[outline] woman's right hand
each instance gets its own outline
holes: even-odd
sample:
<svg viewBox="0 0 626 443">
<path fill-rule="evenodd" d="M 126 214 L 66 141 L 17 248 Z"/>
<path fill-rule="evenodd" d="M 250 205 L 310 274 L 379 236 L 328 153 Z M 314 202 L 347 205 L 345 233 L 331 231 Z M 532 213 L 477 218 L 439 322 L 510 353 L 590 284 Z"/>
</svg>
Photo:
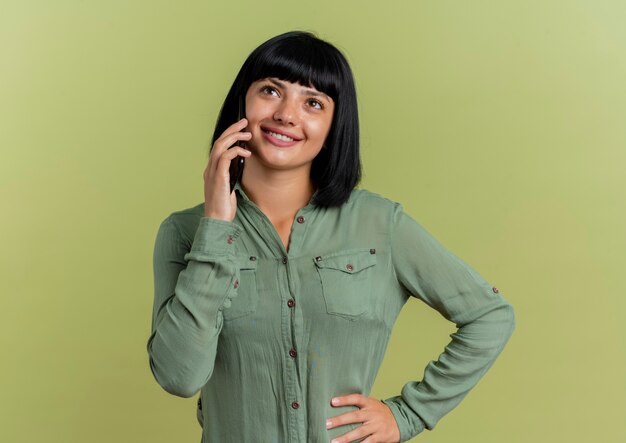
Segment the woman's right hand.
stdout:
<svg viewBox="0 0 626 443">
<path fill-rule="evenodd" d="M 207 166 L 204 172 L 204 192 L 205 200 L 204 211 L 205 217 L 219 219 L 232 222 L 235 216 L 237 207 L 237 201 L 235 193 L 230 191 L 230 178 L 229 169 L 231 161 L 238 155 L 246 158 L 250 156 L 252 152 L 238 146 L 228 149 L 238 141 L 242 140 L 247 141 L 253 135 L 249 132 L 242 132 L 248 121 L 244 118 L 227 128 L 215 142 L 212 148 Z"/>
</svg>

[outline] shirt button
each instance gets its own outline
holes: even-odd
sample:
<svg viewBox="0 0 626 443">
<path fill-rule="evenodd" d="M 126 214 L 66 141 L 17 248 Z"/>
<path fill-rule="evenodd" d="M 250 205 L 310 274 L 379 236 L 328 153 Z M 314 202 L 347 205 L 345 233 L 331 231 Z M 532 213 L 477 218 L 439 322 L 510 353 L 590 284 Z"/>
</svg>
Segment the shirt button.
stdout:
<svg viewBox="0 0 626 443">
<path fill-rule="evenodd" d="M 371 250 L 370 248 L 370 254 L 374 254 L 376 253 L 376 249 L 372 248 Z"/>
<path fill-rule="evenodd" d="M 293 401 L 291 405 L 293 409 L 298 409 L 300 406 L 298 402 L 297 401 Z"/>
<path fill-rule="evenodd" d="M 228 235 L 227 239 L 227 243 L 230 244 L 232 244 L 234 240 L 232 235 Z"/>
<path fill-rule="evenodd" d="M 306 219 L 302 216 L 298 216 L 297 219 L 296 219 L 298 223 L 303 224 L 305 220 Z"/>
<path fill-rule="evenodd" d="M 251 256 L 250 259 L 252 261 L 256 261 L 257 259 L 257 257 L 255 256 Z"/>
<path fill-rule="evenodd" d="M 297 355 L 297 353 L 295 349 L 291 349 L 289 352 L 289 354 L 290 356 L 295 358 Z"/>
<path fill-rule="evenodd" d="M 239 285 L 237 278 L 234 282 L 234 288 L 238 288 L 238 284 Z"/>
<path fill-rule="evenodd" d="M 282 259 L 282 263 L 285 264 L 287 263 L 287 258 L 285 255 Z"/>
<path fill-rule="evenodd" d="M 316 258 L 315 256 L 315 260 L 318 262 L 322 260 L 322 257 L 321 256 L 317 256 Z"/>
<path fill-rule="evenodd" d="M 287 302 L 287 304 L 290 308 L 295 306 L 295 301 L 293 299 L 289 299 Z"/>
<path fill-rule="evenodd" d="M 347 270 L 351 272 L 352 270 L 353 272 L 353 265 L 351 264 L 347 264 L 346 267 Z"/>
<path fill-rule="evenodd" d="M 492 288 L 492 289 L 494 293 L 499 293 L 499 290 L 495 287 Z"/>
</svg>

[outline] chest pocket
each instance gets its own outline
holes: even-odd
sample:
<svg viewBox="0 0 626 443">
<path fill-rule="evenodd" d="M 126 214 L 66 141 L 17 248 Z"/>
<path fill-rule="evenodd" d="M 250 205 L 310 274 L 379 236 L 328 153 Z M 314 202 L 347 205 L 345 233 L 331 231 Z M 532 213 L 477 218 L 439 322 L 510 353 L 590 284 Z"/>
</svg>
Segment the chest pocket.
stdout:
<svg viewBox="0 0 626 443">
<path fill-rule="evenodd" d="M 356 317 L 368 312 L 372 304 L 372 280 L 377 259 L 374 249 L 365 249 L 365 248 L 338 252 L 313 258 L 321 281 L 324 300 L 326 305 L 327 313 L 341 316 Z"/>
<path fill-rule="evenodd" d="M 225 321 L 229 321 L 235 319 L 248 315 L 256 311 L 258 303 L 258 294 L 256 281 L 257 269 L 257 258 L 249 256 L 238 256 L 237 260 L 239 268 L 239 275 L 237 279 L 238 283 L 236 288 L 237 294 L 230 299 L 231 303 L 230 307 L 223 309 L 223 317 Z"/>
</svg>

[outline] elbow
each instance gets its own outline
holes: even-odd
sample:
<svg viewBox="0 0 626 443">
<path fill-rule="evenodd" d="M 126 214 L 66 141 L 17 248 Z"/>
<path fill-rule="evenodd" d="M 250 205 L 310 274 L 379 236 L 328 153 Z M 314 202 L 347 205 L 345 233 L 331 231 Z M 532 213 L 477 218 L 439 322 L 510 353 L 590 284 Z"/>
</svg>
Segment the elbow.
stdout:
<svg viewBox="0 0 626 443">
<path fill-rule="evenodd" d="M 201 385 L 189 383 L 189 382 L 182 381 L 172 377 L 165 377 L 159 376 L 153 371 L 154 376 L 158 384 L 168 393 L 178 397 L 185 398 L 190 398 L 197 394 L 201 390 Z"/>
<path fill-rule="evenodd" d="M 194 396 L 202 387 L 204 383 L 196 382 L 197 377 L 190 376 L 190 369 L 183 366 L 173 358 L 168 358 L 168 354 L 162 356 L 157 352 L 153 348 L 155 333 L 153 333 L 147 343 L 150 369 L 155 380 L 164 390 L 170 394 L 183 398 L 189 398 Z"/>
<path fill-rule="evenodd" d="M 508 343 L 516 327 L 516 316 L 514 308 L 510 303 L 507 302 L 500 305 L 494 312 L 493 322 L 492 324 L 494 328 L 490 331 L 491 338 L 487 340 L 491 345 L 495 355 L 498 355 Z"/>
<path fill-rule="evenodd" d="M 498 329 L 499 331 L 497 339 L 499 349 L 503 348 L 507 344 L 511 337 L 516 327 L 516 318 L 515 311 L 512 305 L 507 303 L 499 308 L 499 312 Z"/>
<path fill-rule="evenodd" d="M 191 380 L 191 377 L 181 377 L 162 373 L 156 369 L 151 358 L 150 364 L 153 375 L 158 384 L 168 393 L 183 398 L 190 398 L 197 394 L 205 383 L 199 381 Z"/>
<path fill-rule="evenodd" d="M 173 382 L 163 383 L 159 382 L 160 386 L 168 393 L 182 398 L 190 398 L 197 394 L 201 388 L 181 383 L 171 383 Z"/>
<path fill-rule="evenodd" d="M 515 311 L 512 305 L 508 303 L 507 311 L 508 317 L 509 332 L 509 336 L 512 335 L 512 334 L 516 327 L 516 318 Z"/>
</svg>

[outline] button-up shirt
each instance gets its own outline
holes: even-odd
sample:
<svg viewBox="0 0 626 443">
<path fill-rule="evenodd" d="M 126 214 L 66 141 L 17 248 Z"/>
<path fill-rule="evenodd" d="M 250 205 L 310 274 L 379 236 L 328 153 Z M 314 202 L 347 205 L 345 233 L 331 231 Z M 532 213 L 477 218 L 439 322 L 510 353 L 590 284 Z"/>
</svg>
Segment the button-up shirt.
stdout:
<svg viewBox="0 0 626 443">
<path fill-rule="evenodd" d="M 357 393 L 368 396 L 384 356 L 396 318 L 409 297 L 417 297 L 456 325 L 456 331 L 438 359 L 427 364 L 420 380 L 408 380 L 398 395 L 383 400 L 395 417 L 402 442 L 433 426 L 465 397 L 495 361 L 515 328 L 514 310 L 497 289 L 437 241 L 397 203 L 361 188 L 353 191 L 348 201 L 339 207 L 321 208 L 310 203 L 298 211 L 291 229 L 288 252 L 270 220 L 236 184 L 237 212 L 233 222 L 204 217 L 204 204 L 172 213 L 160 224 L 154 248 L 154 304 L 151 333 L 147 345 L 151 368 L 157 382 L 169 393 L 188 398 L 200 391 L 197 413 L 202 428 L 202 442 L 324 443 L 361 425 L 357 423 L 326 429 L 325 419 L 358 409 L 355 405 L 331 406 L 331 397 Z"/>
</svg>

